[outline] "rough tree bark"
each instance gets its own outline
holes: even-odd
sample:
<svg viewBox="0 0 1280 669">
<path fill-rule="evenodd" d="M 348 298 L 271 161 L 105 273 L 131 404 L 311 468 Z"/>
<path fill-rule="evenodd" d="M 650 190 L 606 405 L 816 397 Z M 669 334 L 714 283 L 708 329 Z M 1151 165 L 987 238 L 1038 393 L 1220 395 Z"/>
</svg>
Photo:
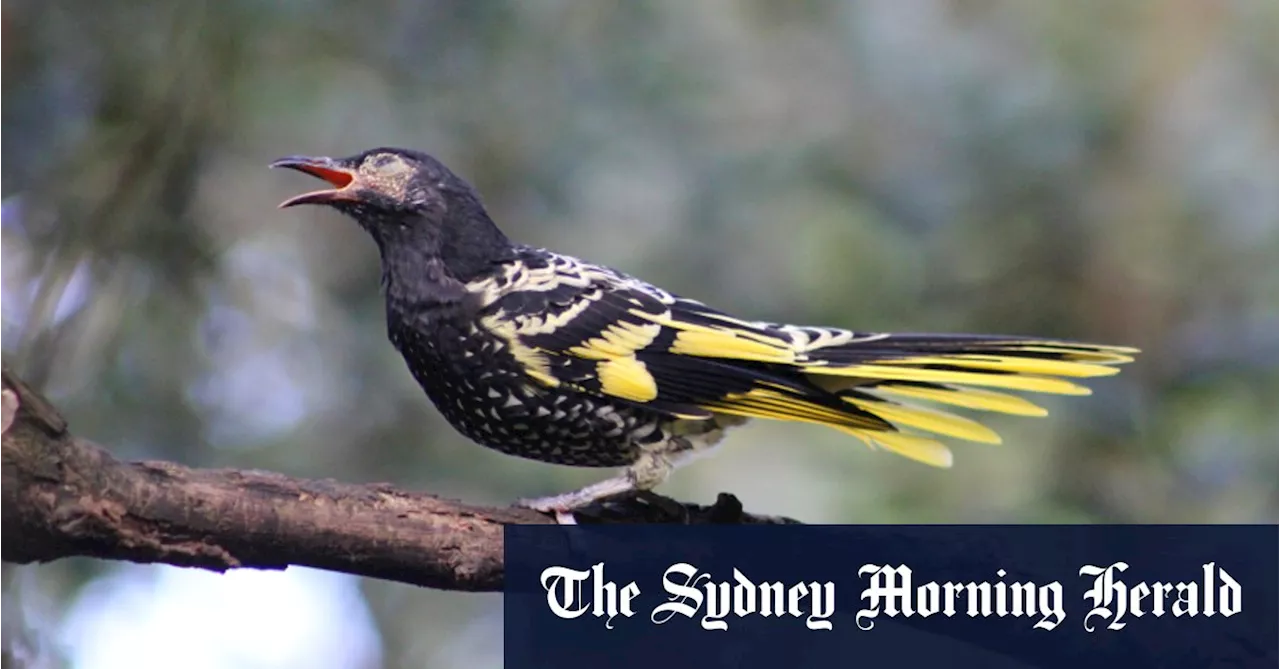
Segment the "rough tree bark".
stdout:
<svg viewBox="0 0 1280 669">
<path fill-rule="evenodd" d="M 328 480 L 303 480 L 263 471 L 196 469 L 165 461 L 123 462 L 112 457 L 103 447 L 73 436 L 57 409 L 4 367 L 3 372 L 3 427 L 0 481 L 3 541 L 0 560 L 19 563 L 43 562 L 73 556 L 160 563 L 222 571 L 235 568 L 281 569 L 294 564 L 448 590 L 484 591 L 501 590 L 503 575 L 503 525 L 553 523 L 549 517 L 526 509 L 477 507 L 383 484 L 357 485 Z M 722 493 L 713 506 L 688 505 L 653 494 L 601 504 L 578 515 L 579 522 L 754 523 L 797 522 L 790 519 L 749 515 L 734 496 Z"/>
</svg>

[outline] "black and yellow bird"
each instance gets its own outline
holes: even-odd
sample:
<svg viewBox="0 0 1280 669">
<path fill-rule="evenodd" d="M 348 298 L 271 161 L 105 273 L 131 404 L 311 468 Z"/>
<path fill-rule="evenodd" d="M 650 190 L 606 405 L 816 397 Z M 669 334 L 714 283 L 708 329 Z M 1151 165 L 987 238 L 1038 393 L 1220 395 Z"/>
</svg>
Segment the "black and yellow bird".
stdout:
<svg viewBox="0 0 1280 669">
<path fill-rule="evenodd" d="M 280 205 L 325 204 L 355 219 L 374 238 L 381 255 L 388 335 L 430 400 L 456 429 L 477 443 L 506 453 L 545 462 L 588 467 L 626 467 L 621 474 L 575 492 L 520 503 L 533 508 L 565 514 L 601 499 L 657 486 L 683 461 L 718 444 L 727 429 L 758 417 L 832 426 L 870 446 L 943 468 L 952 465 L 952 453 L 937 436 L 997 444 L 1000 437 L 978 422 L 928 405 L 1043 417 L 1046 410 L 1007 390 L 1085 396 L 1090 390 L 1067 379 L 1113 375 L 1137 349 L 1020 336 L 876 333 L 745 320 L 606 267 L 540 248 L 512 243 L 489 217 L 475 189 L 429 154 L 381 147 L 347 158 L 287 157 L 272 164 L 320 177 L 333 187 L 292 197 Z"/>
</svg>

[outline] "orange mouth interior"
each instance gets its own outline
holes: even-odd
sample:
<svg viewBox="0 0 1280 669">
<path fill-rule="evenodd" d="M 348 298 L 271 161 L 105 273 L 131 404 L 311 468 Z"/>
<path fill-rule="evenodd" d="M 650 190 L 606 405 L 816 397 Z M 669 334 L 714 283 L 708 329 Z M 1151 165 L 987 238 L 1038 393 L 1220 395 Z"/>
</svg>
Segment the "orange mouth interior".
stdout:
<svg viewBox="0 0 1280 669">
<path fill-rule="evenodd" d="M 354 181 L 354 175 L 346 171 L 332 169 L 320 166 L 308 165 L 299 165 L 298 169 L 321 179 L 339 189 L 344 188 L 349 185 Z"/>
</svg>

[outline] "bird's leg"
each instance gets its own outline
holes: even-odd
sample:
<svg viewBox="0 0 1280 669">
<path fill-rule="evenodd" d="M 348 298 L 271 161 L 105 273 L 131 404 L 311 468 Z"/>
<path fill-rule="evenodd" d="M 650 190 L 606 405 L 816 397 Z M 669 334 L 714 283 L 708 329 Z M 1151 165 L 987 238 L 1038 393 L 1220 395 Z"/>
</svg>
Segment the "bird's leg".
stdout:
<svg viewBox="0 0 1280 669">
<path fill-rule="evenodd" d="M 573 520 L 573 511 L 584 508 L 598 501 L 628 494 L 638 489 L 630 475 L 629 468 L 621 474 L 572 492 L 540 498 L 517 500 L 516 505 L 546 513 L 555 513 L 560 524 L 575 524 Z"/>
<path fill-rule="evenodd" d="M 662 483 L 677 466 L 679 458 L 673 456 L 689 448 L 686 444 L 683 448 L 673 448 L 669 446 L 660 450 L 643 450 L 635 462 L 618 475 L 575 491 L 542 498 L 518 500 L 515 505 L 547 513 L 555 513 L 559 524 L 575 524 L 573 512 L 600 501 L 640 491 L 647 491 Z"/>
</svg>

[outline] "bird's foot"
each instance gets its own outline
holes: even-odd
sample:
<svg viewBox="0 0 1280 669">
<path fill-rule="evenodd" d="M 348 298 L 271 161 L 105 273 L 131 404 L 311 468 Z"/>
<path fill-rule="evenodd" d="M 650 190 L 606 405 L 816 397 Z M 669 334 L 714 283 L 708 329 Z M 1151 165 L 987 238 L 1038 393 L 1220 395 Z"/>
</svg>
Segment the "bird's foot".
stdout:
<svg viewBox="0 0 1280 669">
<path fill-rule="evenodd" d="M 541 498 L 524 498 L 516 500 L 514 506 L 529 509 L 543 513 L 553 514 L 558 525 L 577 525 L 573 509 L 560 500 L 562 496 L 557 496 Z"/>
<path fill-rule="evenodd" d="M 567 525 L 577 524 L 574 512 L 601 501 L 623 495 L 634 493 L 637 489 L 634 477 L 624 474 L 600 482 L 575 491 L 547 497 L 520 499 L 515 502 L 515 506 L 532 509 L 544 513 L 554 514 L 558 524 Z"/>
</svg>

